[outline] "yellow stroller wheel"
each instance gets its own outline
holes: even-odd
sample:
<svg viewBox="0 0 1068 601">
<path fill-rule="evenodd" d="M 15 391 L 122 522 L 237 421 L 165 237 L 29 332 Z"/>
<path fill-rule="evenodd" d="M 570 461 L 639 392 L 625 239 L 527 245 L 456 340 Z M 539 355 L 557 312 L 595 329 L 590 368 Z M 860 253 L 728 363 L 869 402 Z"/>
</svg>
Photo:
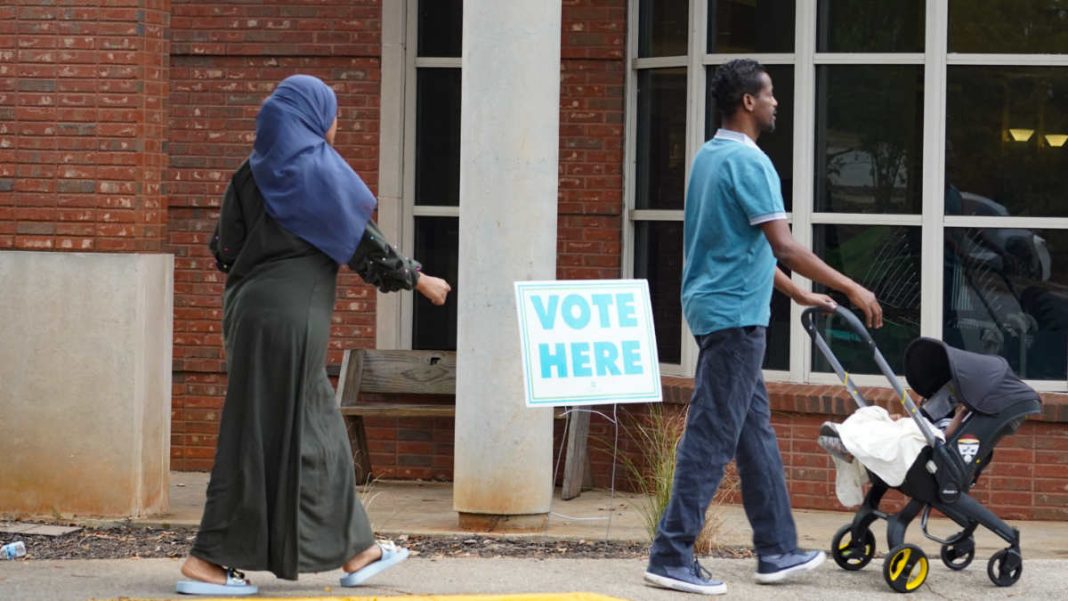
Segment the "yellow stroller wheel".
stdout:
<svg viewBox="0 0 1068 601">
<path fill-rule="evenodd" d="M 929 570 L 929 562 L 927 556 L 921 548 L 912 544 L 902 544 L 891 549 L 884 562 L 883 571 L 884 578 L 889 586 L 898 593 L 910 593 L 919 589 L 925 581 Z"/>
</svg>

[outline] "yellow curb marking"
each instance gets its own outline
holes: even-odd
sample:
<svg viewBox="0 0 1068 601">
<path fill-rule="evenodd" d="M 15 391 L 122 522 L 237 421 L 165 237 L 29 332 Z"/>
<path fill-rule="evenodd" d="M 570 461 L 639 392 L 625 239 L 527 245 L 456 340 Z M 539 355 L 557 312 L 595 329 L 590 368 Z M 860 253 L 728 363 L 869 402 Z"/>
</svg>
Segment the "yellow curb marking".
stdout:
<svg viewBox="0 0 1068 601">
<path fill-rule="evenodd" d="M 571 593 L 498 594 L 482 595 L 442 595 L 414 596 L 400 595 L 360 597 L 347 596 L 341 597 L 271 597 L 269 601 L 388 601 L 402 598 L 406 601 L 627 601 L 615 597 L 611 597 L 594 593 L 578 592 Z M 201 597 L 197 596 L 196 601 L 232 601 L 237 598 L 254 601 L 268 598 L 252 596 L 238 597 Z M 151 601 L 146 599 L 136 599 L 123 597 L 121 601 Z M 119 601 L 118 598 L 110 601 Z"/>
</svg>

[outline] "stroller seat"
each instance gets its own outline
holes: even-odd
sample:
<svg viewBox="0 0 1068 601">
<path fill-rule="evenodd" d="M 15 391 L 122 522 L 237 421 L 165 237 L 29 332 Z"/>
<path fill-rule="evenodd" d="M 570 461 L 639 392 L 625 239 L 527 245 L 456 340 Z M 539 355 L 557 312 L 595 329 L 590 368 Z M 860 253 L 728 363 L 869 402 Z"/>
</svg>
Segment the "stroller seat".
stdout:
<svg viewBox="0 0 1068 601">
<path fill-rule="evenodd" d="M 872 484 L 851 523 L 842 527 L 833 537 L 831 553 L 837 564 L 848 571 L 860 570 L 874 558 L 876 544 L 870 525 L 877 519 L 886 519 L 888 552 L 883 567 L 884 579 L 893 590 L 904 593 L 916 591 L 926 580 L 929 559 L 919 546 L 904 543 L 905 533 L 912 520 L 920 513 L 923 535 L 941 545 L 940 558 L 951 570 L 963 570 L 975 557 L 974 531 L 982 525 L 1010 544 L 989 558 L 987 573 L 996 586 L 1012 586 L 1023 572 L 1018 533 L 968 493 L 992 459 L 997 442 L 1016 431 L 1027 417 L 1041 412 L 1040 396 L 1015 375 L 1004 358 L 965 351 L 931 338 L 916 338 L 905 351 L 905 377 L 911 388 L 929 401 L 920 410 L 907 395 L 861 322 L 848 310 L 839 306 L 835 311 L 871 347 L 875 361 L 895 389 L 908 414 L 915 419 L 928 444 L 917 456 L 901 484 L 893 488 L 869 470 Z M 801 315 L 804 327 L 860 407 L 867 404 L 815 327 L 816 309 L 808 309 Z M 962 424 L 943 441 L 934 435 L 931 423 L 951 412 L 959 402 L 969 411 Z M 939 511 L 963 529 L 944 540 L 929 533 L 926 525 L 931 509 Z M 905 507 L 894 515 L 879 510 L 879 504 L 887 491 L 894 488 L 910 498 Z"/>
<path fill-rule="evenodd" d="M 983 469 L 989 464 L 995 447 L 1002 438 L 1015 432 L 1027 417 L 1042 411 L 1039 395 L 1015 375 L 1004 358 L 961 350 L 934 339 L 918 338 L 906 348 L 904 362 L 906 379 L 911 387 L 924 398 L 933 400 L 941 390 L 949 390 L 948 400 L 943 404 L 925 403 L 921 411 L 928 419 L 939 419 L 941 413 L 959 403 L 968 409 L 968 418 L 941 444 L 933 445 L 919 457 L 900 488 L 906 495 L 928 503 L 953 503 L 960 494 L 965 493 L 972 487 Z M 927 462 L 932 460 L 935 470 L 928 469 Z"/>
</svg>

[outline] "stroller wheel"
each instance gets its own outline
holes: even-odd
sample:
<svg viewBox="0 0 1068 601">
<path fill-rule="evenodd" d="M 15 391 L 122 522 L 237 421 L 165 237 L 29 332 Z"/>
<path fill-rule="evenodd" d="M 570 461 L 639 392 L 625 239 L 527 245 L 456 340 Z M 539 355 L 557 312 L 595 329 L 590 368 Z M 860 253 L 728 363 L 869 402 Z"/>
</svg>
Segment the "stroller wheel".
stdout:
<svg viewBox="0 0 1068 601">
<path fill-rule="evenodd" d="M 884 562 L 883 571 L 884 578 L 889 586 L 897 592 L 902 593 L 914 592 L 924 583 L 928 573 L 929 565 L 928 558 L 921 548 L 912 544 L 902 544 L 891 549 Z"/>
<path fill-rule="evenodd" d="M 1019 579 L 1022 573 L 1022 556 L 1016 551 L 1010 548 L 999 551 L 992 556 L 988 563 L 988 576 L 994 584 L 1000 587 L 1006 587 L 1015 584 Z"/>
<path fill-rule="evenodd" d="M 975 549 L 974 538 L 970 536 L 963 540 L 952 544 L 942 546 L 940 553 L 941 559 L 944 565 L 949 569 L 957 571 L 965 569 L 973 561 L 975 554 Z"/>
<path fill-rule="evenodd" d="M 852 534 L 852 524 L 847 524 L 838 530 L 832 539 L 831 554 L 838 566 L 847 571 L 857 571 L 866 566 L 874 556 L 876 547 L 875 538 L 871 530 L 866 527 L 862 540 L 854 540 Z"/>
</svg>

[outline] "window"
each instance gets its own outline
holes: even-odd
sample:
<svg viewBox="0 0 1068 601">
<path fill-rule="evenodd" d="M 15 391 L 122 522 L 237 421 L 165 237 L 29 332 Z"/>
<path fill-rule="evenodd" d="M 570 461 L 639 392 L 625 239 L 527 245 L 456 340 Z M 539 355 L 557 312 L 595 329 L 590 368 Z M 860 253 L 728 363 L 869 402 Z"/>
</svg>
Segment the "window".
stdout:
<svg viewBox="0 0 1068 601">
<path fill-rule="evenodd" d="M 379 216 L 384 232 L 424 265 L 424 270 L 457 286 L 458 262 L 462 21 L 462 0 L 407 1 L 383 4 L 382 130 Z M 444 307 L 435 307 L 420 295 L 378 295 L 378 347 L 444 350 L 456 350 L 457 295 L 451 293 Z"/>
<path fill-rule="evenodd" d="M 889 364 L 900 373 L 903 348 L 918 335 L 936 337 L 967 350 L 1003 355 L 1020 375 L 1042 390 L 1068 390 L 1068 113 L 1068 0 L 895 0 L 697 0 L 631 0 L 631 70 L 628 87 L 627 253 L 631 275 L 649 279 L 664 373 L 693 374 L 697 350 L 682 318 L 678 290 L 681 266 L 681 225 L 686 178 L 694 154 L 719 125 L 707 83 L 717 65 L 741 56 L 759 59 L 769 71 L 780 104 L 777 130 L 757 140 L 779 171 L 793 235 L 837 269 L 874 291 L 884 307 L 886 326 L 873 334 Z M 836 379 L 800 327 L 799 310 L 777 293 L 773 298 L 766 367 L 769 378 L 831 383 Z M 838 358 L 862 384 L 885 384 L 869 354 L 840 324 L 831 323 L 825 333 Z"/>
</svg>

